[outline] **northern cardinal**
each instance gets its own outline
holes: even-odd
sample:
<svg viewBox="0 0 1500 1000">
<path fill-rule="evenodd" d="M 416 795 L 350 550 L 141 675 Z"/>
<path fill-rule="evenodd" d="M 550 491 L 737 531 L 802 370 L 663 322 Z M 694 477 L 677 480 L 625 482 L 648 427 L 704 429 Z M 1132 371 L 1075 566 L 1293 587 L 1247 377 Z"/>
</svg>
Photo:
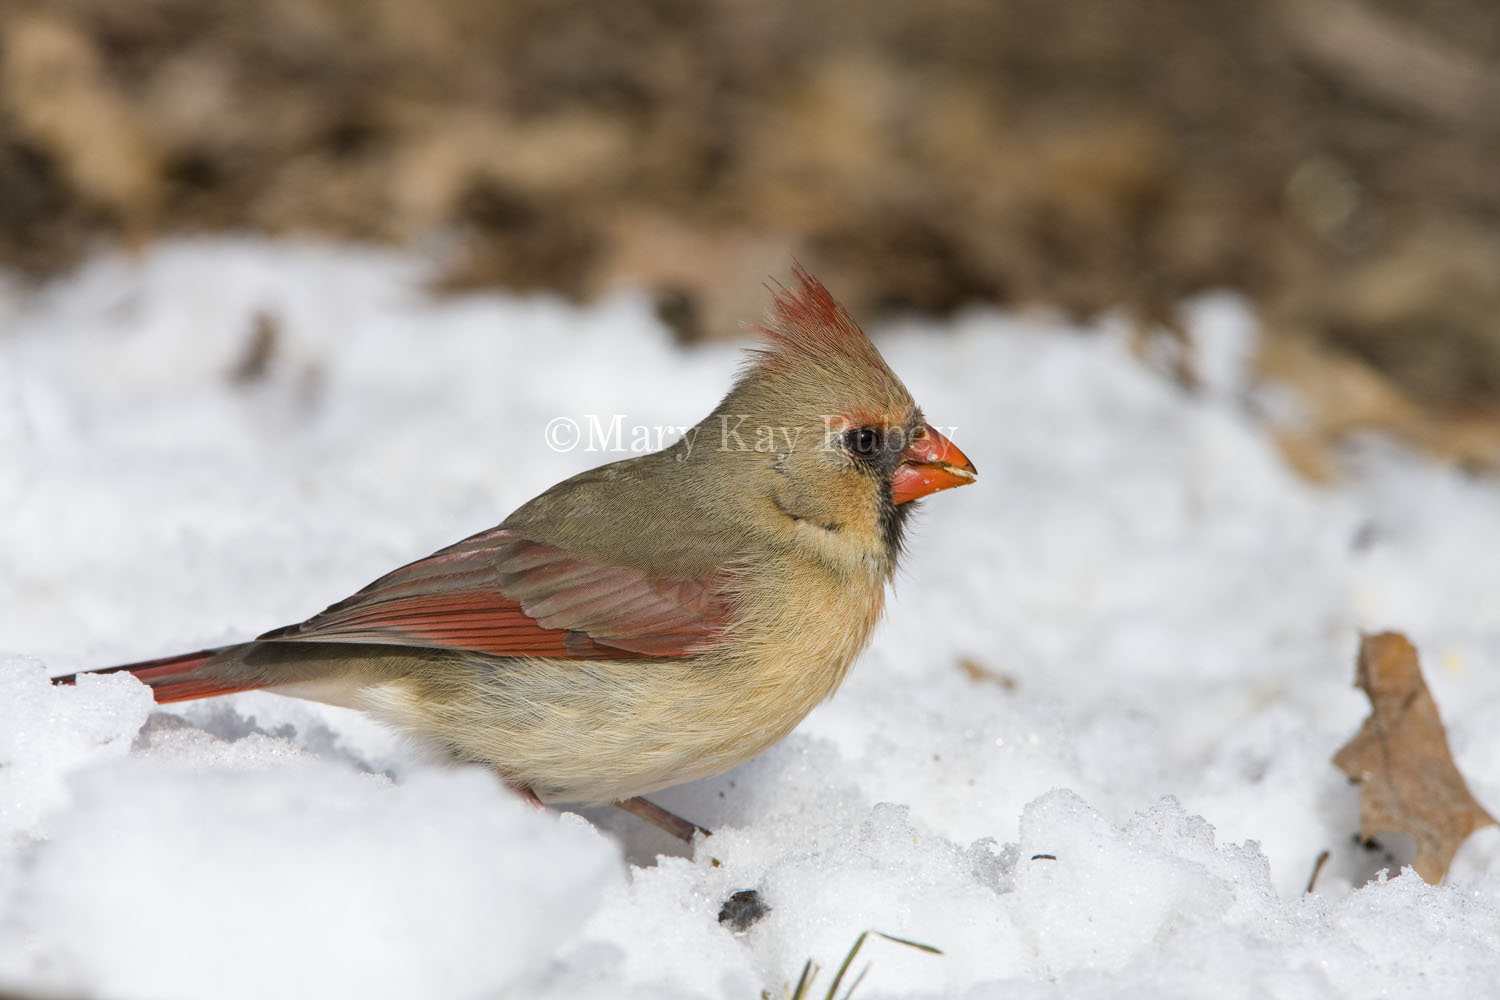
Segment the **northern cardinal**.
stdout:
<svg viewBox="0 0 1500 1000">
<path fill-rule="evenodd" d="M 900 552 L 913 500 L 975 480 L 975 468 L 958 448 L 926 422 L 908 392 L 850 316 L 806 270 L 797 266 L 794 288 L 776 290 L 765 336 L 718 407 L 671 448 L 586 471 L 551 488 L 493 527 L 392 572 L 301 624 L 277 629 L 247 643 L 118 667 L 150 685 L 159 704 L 259 688 L 362 710 L 461 759 L 491 766 L 511 787 L 542 802 L 617 803 L 687 838 L 694 827 L 638 797 L 653 790 L 722 772 L 773 745 L 834 691 L 870 637 Z"/>
</svg>

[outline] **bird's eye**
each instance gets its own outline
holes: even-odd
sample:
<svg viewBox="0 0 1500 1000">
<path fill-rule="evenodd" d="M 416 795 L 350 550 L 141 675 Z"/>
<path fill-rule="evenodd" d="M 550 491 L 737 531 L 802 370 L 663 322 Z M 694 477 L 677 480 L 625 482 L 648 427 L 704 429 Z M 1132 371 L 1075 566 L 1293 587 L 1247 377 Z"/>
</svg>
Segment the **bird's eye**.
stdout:
<svg viewBox="0 0 1500 1000">
<path fill-rule="evenodd" d="M 846 432 L 844 437 L 846 449 L 854 456 L 863 459 L 870 459 L 875 457 L 880 449 L 880 435 L 874 428 L 866 427 L 857 427 Z"/>
</svg>

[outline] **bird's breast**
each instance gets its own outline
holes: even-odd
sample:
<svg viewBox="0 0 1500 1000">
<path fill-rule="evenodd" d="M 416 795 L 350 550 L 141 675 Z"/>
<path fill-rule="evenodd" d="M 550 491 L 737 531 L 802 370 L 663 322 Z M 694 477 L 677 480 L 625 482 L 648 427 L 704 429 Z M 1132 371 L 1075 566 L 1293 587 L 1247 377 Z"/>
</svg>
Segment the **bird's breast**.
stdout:
<svg viewBox="0 0 1500 1000">
<path fill-rule="evenodd" d="M 731 636 L 732 651 L 726 654 L 721 672 L 734 675 L 725 681 L 742 701 L 746 715 L 761 721 L 778 739 L 834 692 L 867 643 L 884 607 L 884 581 L 873 574 L 850 577 L 829 572 L 820 567 L 806 567 L 775 576 L 741 594 L 739 618 Z"/>
</svg>

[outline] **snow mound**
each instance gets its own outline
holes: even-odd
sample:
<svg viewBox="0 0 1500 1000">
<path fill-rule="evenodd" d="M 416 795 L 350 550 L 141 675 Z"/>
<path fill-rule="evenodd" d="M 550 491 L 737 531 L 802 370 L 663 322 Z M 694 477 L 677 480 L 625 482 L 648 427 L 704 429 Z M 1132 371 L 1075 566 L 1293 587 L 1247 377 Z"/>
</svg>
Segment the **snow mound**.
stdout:
<svg viewBox="0 0 1500 1000">
<path fill-rule="evenodd" d="M 1188 316 L 1204 379 L 1192 392 L 1153 372 L 1114 324 L 1081 332 L 989 312 L 874 331 L 894 369 L 980 469 L 979 484 L 926 501 L 885 624 L 842 690 L 787 740 L 737 770 L 656 797 L 716 833 L 687 851 L 619 812 L 538 813 L 479 770 L 442 767 L 359 714 L 257 693 L 158 708 L 131 677 L 101 676 L 54 688 L 47 675 L 212 646 L 304 618 L 394 566 L 490 525 L 553 482 L 694 422 L 718 400 L 739 361 L 733 346 L 676 347 L 640 296 L 579 308 L 545 297 L 428 298 L 416 258 L 358 249 L 234 240 L 167 243 L 137 258 L 105 256 L 38 294 L 0 283 L 0 992 L 107 997 L 741 997 L 780 993 L 814 960 L 821 994 L 861 931 L 874 930 L 941 948 L 940 956 L 871 935 L 853 968 L 871 966 L 858 997 L 1500 997 L 1500 834 L 1476 835 L 1442 887 L 1403 872 L 1400 837 L 1357 845 L 1358 795 L 1328 763 L 1367 711 L 1351 682 L 1359 630 L 1398 627 L 1417 642 L 1459 766 L 1493 811 L 1500 795 L 1500 490 L 1377 441 L 1349 449 L 1347 482 L 1315 490 L 1287 471 L 1259 415 L 1282 404 L 1250 375 L 1256 330 L 1239 303 L 1206 298 Z M 746 889 L 767 909 L 737 929 L 719 914 Z M 1323 850 L 1315 893 L 1303 892 Z"/>
</svg>

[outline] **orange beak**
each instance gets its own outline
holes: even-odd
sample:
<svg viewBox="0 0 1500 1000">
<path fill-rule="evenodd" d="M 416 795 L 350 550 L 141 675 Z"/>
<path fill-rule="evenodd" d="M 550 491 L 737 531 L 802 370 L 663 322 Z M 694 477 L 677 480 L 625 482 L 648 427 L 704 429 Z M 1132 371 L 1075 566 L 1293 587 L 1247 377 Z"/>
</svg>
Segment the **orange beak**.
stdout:
<svg viewBox="0 0 1500 1000">
<path fill-rule="evenodd" d="M 928 495 L 938 491 L 971 483 L 976 479 L 977 473 L 972 463 L 953 443 L 930 425 L 923 425 L 902 453 L 903 462 L 892 478 L 892 501 L 899 505 Z"/>
</svg>

